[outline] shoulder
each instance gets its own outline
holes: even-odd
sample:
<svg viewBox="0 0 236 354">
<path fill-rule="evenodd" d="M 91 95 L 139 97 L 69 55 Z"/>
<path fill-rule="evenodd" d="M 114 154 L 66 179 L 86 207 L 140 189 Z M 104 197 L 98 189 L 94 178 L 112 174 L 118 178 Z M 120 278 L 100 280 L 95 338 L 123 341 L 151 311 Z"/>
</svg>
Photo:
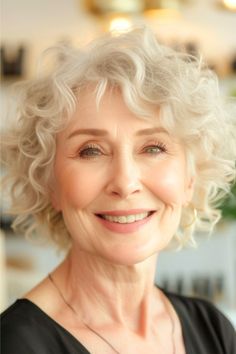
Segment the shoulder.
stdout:
<svg viewBox="0 0 236 354">
<path fill-rule="evenodd" d="M 185 313 L 193 319 L 200 319 L 198 318 L 204 319 L 215 322 L 216 320 L 220 323 L 227 324 L 232 327 L 231 323 L 229 321 L 223 313 L 213 304 L 209 301 L 201 298 L 179 295 L 173 293 L 165 292 L 170 301 L 179 309 L 185 311 Z"/>
<path fill-rule="evenodd" d="M 33 328 L 32 326 L 33 322 L 36 325 L 40 325 L 41 321 L 40 322 L 40 317 L 42 317 L 37 308 L 34 304 L 29 301 L 25 299 L 21 299 L 19 300 L 18 300 L 4 311 L 1 315 L 1 326 L 3 330 L 6 328 L 11 328 L 18 329 L 18 325 L 21 324 L 28 327 Z"/>
<path fill-rule="evenodd" d="M 50 342 L 50 336 L 47 327 L 46 322 L 40 314 L 29 301 L 25 300 L 18 300 L 1 314 L 1 322 L 2 344 L 2 353 L 5 354 L 9 353 L 16 354 L 14 353 L 21 354 L 25 353 L 34 354 L 43 353 L 47 353 L 42 346 L 42 337 L 44 342 Z"/>
<path fill-rule="evenodd" d="M 75 343 L 68 333 L 36 305 L 27 299 L 22 299 L 17 301 L 1 314 L 2 354 L 28 354 L 75 353 Z M 77 352 L 80 353 L 79 349 Z"/>
<path fill-rule="evenodd" d="M 18 328 L 19 323 L 24 323 L 24 320 L 25 321 L 27 325 L 27 320 L 29 313 L 33 312 L 32 311 L 32 307 L 28 305 L 27 301 L 23 300 L 17 300 L 17 301 L 5 310 L 1 315 L 1 328 L 4 332 L 6 330 L 4 329 Z"/>
<path fill-rule="evenodd" d="M 221 311 L 214 305 L 208 301 L 200 298 L 189 297 L 180 295 L 172 294 L 174 293 L 165 292 L 166 296 L 168 297 L 175 309 L 181 321 L 185 326 L 190 336 L 195 333 L 195 337 L 197 334 L 202 340 L 211 341 L 219 344 L 225 351 L 225 353 L 230 353 L 236 351 L 236 333 L 231 323 Z"/>
<path fill-rule="evenodd" d="M 71 354 L 88 353 L 81 343 L 76 340 L 73 336 L 50 317 L 34 303 L 27 299 L 22 299 L 17 301 L 1 314 L 1 331 L 2 335 L 1 354 L 50 354 L 54 353 L 61 354 L 69 353 Z"/>
</svg>

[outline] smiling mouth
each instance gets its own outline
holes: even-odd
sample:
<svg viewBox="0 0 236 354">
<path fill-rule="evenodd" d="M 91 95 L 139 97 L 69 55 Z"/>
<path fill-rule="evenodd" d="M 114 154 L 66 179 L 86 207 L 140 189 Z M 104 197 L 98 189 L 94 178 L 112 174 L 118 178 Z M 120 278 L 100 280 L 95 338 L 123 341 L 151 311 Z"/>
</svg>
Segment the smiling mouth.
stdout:
<svg viewBox="0 0 236 354">
<path fill-rule="evenodd" d="M 128 215 L 118 215 L 120 216 L 115 215 L 101 214 L 95 214 L 99 217 L 110 222 L 122 224 L 129 224 L 134 223 L 138 221 L 142 220 L 148 217 L 154 213 L 156 211 L 148 211 L 150 212 L 146 212 Z"/>
</svg>

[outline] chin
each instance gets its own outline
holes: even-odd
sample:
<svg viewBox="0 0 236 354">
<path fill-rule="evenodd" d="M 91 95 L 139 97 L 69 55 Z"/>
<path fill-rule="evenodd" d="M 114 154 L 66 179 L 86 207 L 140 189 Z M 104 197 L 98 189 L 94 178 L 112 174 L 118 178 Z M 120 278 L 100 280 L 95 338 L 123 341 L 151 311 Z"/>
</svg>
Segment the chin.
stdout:
<svg viewBox="0 0 236 354">
<path fill-rule="evenodd" d="M 158 250 L 149 250 L 145 249 L 141 250 L 141 249 L 138 250 L 126 248 L 124 251 L 124 249 L 120 249 L 117 247 L 115 251 L 110 254 L 106 254 L 106 259 L 111 263 L 115 265 L 132 266 L 142 263 L 150 259 L 151 258 L 156 257 L 158 253 Z"/>
</svg>

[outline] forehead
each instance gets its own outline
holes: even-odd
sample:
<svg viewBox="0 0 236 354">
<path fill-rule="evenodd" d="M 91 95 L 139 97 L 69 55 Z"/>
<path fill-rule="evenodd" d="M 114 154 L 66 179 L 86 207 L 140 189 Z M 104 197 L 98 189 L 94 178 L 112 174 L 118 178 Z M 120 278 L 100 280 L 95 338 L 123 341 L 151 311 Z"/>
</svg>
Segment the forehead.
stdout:
<svg viewBox="0 0 236 354">
<path fill-rule="evenodd" d="M 141 129 L 149 126 L 160 127 L 161 125 L 159 117 L 160 111 L 159 107 L 154 108 L 149 106 L 146 117 L 138 115 L 128 107 L 119 89 L 110 89 L 105 91 L 105 92 L 98 102 L 96 91 L 94 87 L 89 87 L 84 90 L 78 95 L 76 107 L 74 114 L 72 115 L 68 125 L 66 128 L 67 132 L 73 131 L 76 128 L 96 128 L 100 129 L 104 128 L 108 129 L 113 127 L 125 127 L 129 130 Z"/>
</svg>

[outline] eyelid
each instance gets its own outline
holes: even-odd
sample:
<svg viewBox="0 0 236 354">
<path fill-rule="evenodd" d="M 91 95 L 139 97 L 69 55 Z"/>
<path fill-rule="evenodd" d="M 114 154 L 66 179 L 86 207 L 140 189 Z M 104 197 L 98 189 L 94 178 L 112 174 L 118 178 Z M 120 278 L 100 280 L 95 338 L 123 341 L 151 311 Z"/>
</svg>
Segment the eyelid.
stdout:
<svg viewBox="0 0 236 354">
<path fill-rule="evenodd" d="M 84 149 L 89 148 L 97 148 L 103 150 L 102 146 L 98 143 L 93 141 L 88 141 L 82 144 L 77 148 L 77 152 L 78 152 Z"/>
<path fill-rule="evenodd" d="M 78 149 L 81 150 L 82 150 L 86 148 L 101 148 L 99 145 L 93 142 L 89 142 L 84 144 Z"/>
<path fill-rule="evenodd" d="M 94 143 L 87 143 L 85 144 L 76 151 L 79 153 L 83 151 L 83 150 L 90 149 L 90 148 L 93 149 L 97 149 L 101 151 L 102 151 L 102 148 L 98 145 Z"/>
<path fill-rule="evenodd" d="M 78 149 L 77 150 L 74 156 L 74 158 L 78 158 L 82 160 L 93 160 L 99 157 L 105 156 L 106 154 L 104 150 L 99 144 L 92 142 L 88 142 L 84 144 Z"/>
<path fill-rule="evenodd" d="M 106 147 L 102 146 L 99 142 L 93 141 L 86 141 L 86 142 L 81 145 L 83 146 L 78 147 L 75 152 L 71 157 L 76 158 L 80 157 L 83 158 L 82 153 L 83 155 L 83 150 L 90 149 L 98 149 L 100 152 L 100 154 L 97 154 L 97 157 L 103 155 L 107 155 L 111 153 L 110 149 L 112 148 L 110 147 Z M 168 144 L 166 144 L 163 140 L 151 139 L 144 143 L 141 149 L 141 152 L 146 153 L 148 154 L 148 152 L 144 150 L 153 147 L 159 148 L 160 150 L 159 154 L 164 153 L 168 153 L 169 149 Z M 95 153 L 93 157 L 91 153 L 91 158 L 95 158 L 96 154 Z M 85 152 L 84 157 L 85 159 L 86 154 Z M 88 157 L 89 159 L 89 155 L 88 153 Z"/>
<path fill-rule="evenodd" d="M 162 141 L 158 140 L 154 140 L 156 141 L 151 141 L 145 144 L 143 148 L 146 149 L 144 148 L 153 147 L 158 147 L 163 150 L 167 151 L 168 150 L 167 145 L 167 144 Z"/>
</svg>

